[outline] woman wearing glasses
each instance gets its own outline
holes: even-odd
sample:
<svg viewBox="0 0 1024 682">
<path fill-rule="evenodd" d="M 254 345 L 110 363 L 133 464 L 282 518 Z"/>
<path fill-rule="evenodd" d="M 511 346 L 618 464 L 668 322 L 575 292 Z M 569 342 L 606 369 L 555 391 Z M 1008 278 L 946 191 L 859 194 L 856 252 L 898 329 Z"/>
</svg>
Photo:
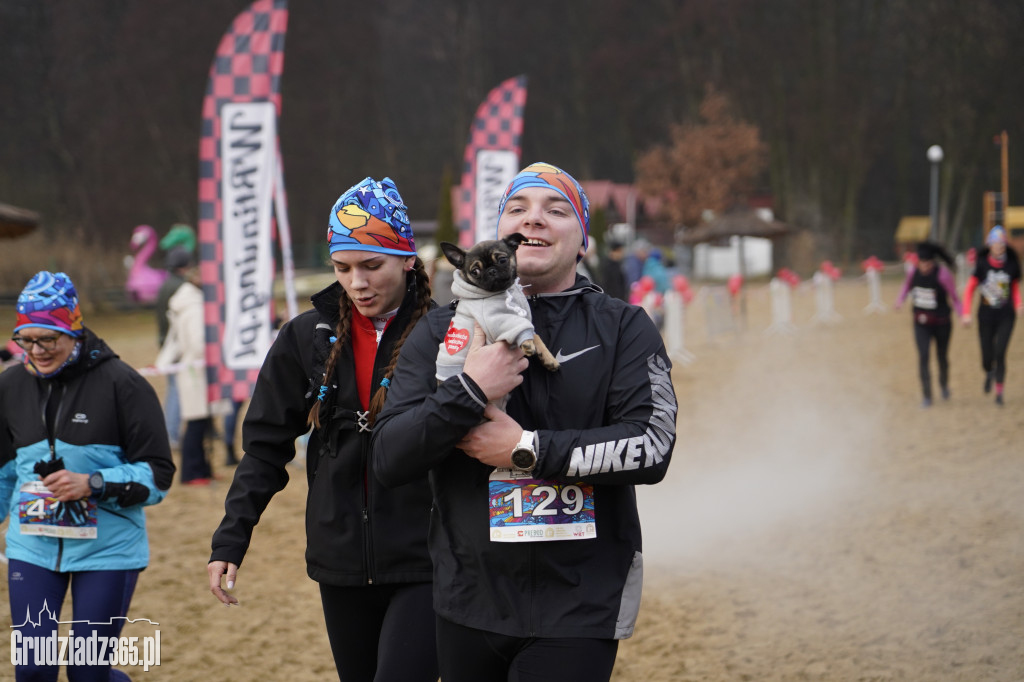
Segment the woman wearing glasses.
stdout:
<svg viewBox="0 0 1024 682">
<path fill-rule="evenodd" d="M 84 325 L 76 291 L 68 275 L 43 271 L 34 275 L 18 299 L 13 340 L 24 350 L 23 363 L 0 374 L 0 521 L 10 515 L 6 538 L 11 618 L 23 637 L 53 637 L 67 589 L 71 587 L 75 637 L 118 637 L 140 572 L 148 564 L 149 554 L 143 507 L 163 500 L 175 474 L 160 404 L 153 388 Z M 128 676 L 94 657 L 84 666 L 69 666 L 68 679 L 126 680 Z M 56 666 L 37 665 L 34 655 L 16 663 L 16 680 L 57 679 Z"/>
</svg>

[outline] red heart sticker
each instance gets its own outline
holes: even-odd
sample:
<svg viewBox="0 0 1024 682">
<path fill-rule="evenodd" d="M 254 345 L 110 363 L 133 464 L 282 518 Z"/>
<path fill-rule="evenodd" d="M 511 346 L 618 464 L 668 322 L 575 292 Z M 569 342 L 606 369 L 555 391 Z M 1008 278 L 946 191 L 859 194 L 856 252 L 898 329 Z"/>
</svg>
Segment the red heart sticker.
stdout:
<svg viewBox="0 0 1024 682">
<path fill-rule="evenodd" d="M 465 348 L 469 342 L 470 335 L 467 329 L 460 329 L 455 327 L 452 321 L 444 338 L 445 348 L 450 355 L 454 355 Z"/>
</svg>

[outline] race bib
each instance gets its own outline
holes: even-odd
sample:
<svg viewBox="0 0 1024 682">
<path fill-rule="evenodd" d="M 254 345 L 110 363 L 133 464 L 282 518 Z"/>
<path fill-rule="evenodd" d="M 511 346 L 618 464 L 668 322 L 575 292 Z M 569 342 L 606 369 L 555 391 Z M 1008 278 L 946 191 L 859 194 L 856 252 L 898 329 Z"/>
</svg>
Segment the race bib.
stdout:
<svg viewBox="0 0 1024 682">
<path fill-rule="evenodd" d="M 593 486 L 582 482 L 568 483 L 535 479 L 528 473 L 498 468 L 489 477 L 489 533 L 492 542 L 530 542 L 592 539 L 597 538 Z"/>
<path fill-rule="evenodd" d="M 931 288 L 923 287 L 915 287 L 912 292 L 913 306 L 925 310 L 935 310 L 938 306 L 936 294 L 936 290 Z"/>
<path fill-rule="evenodd" d="M 69 502 L 59 502 L 40 480 L 25 483 L 19 491 L 18 512 L 20 533 L 24 535 L 36 535 L 62 538 L 85 539 L 96 539 L 97 532 L 96 502 L 91 498 L 82 499 Z"/>
</svg>

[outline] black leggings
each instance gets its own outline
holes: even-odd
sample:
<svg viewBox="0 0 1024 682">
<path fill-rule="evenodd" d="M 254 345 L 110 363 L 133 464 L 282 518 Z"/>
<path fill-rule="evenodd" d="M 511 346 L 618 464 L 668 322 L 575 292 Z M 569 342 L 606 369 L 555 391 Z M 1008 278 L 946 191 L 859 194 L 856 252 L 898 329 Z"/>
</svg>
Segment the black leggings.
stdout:
<svg viewBox="0 0 1024 682">
<path fill-rule="evenodd" d="M 610 680 L 616 657 L 618 641 L 613 639 L 579 638 L 517 638 L 462 626 L 437 617 L 438 656 L 441 663 L 441 677 L 444 682 L 548 682 L 555 679 L 561 682 L 599 682 Z"/>
<path fill-rule="evenodd" d="M 438 675 L 432 602 L 432 587 L 430 583 L 415 583 L 375 586 L 343 587 L 321 584 L 320 589 L 327 630 L 339 678 L 343 682 L 436 682 Z"/>
<path fill-rule="evenodd" d="M 1016 312 L 1011 309 L 1006 311 L 994 311 L 981 308 L 978 314 L 978 326 L 983 370 L 992 377 L 997 384 L 1004 384 L 1006 372 L 1006 354 L 1016 317 Z"/>
<path fill-rule="evenodd" d="M 924 397 L 930 399 L 932 395 L 929 363 L 930 345 L 932 338 L 935 341 L 939 372 L 939 387 L 945 389 L 948 385 L 948 351 L 951 335 L 952 326 L 950 322 L 933 325 L 925 325 L 914 322 L 914 337 L 918 352 L 919 366 L 919 376 Z"/>
</svg>

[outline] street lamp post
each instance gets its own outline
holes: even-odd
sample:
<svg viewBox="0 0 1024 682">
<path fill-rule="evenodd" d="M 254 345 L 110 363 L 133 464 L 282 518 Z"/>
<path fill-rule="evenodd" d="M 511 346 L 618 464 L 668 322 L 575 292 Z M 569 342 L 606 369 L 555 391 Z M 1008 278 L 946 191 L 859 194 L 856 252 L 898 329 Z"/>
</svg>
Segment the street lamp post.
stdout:
<svg viewBox="0 0 1024 682">
<path fill-rule="evenodd" d="M 930 212 L 931 223 L 930 236 L 930 240 L 937 241 L 938 235 L 938 201 L 939 165 L 943 159 L 944 154 L 942 148 L 937 145 L 933 145 L 927 149 L 927 157 L 931 164 Z"/>
</svg>

